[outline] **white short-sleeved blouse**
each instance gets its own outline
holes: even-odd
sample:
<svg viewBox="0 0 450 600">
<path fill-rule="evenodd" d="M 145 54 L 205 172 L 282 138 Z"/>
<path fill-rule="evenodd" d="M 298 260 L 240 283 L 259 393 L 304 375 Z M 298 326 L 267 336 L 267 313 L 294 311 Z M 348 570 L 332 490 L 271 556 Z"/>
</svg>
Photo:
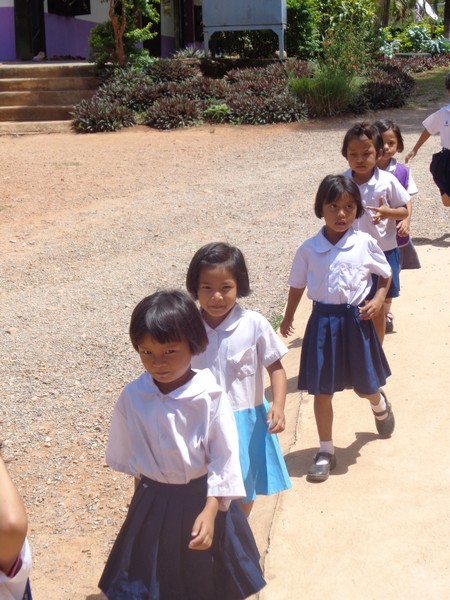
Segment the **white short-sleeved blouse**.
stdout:
<svg viewBox="0 0 450 600">
<path fill-rule="evenodd" d="M 441 145 L 443 148 L 450 149 L 450 104 L 439 109 L 426 118 L 422 123 L 425 129 L 432 135 L 440 134 Z"/>
<path fill-rule="evenodd" d="M 244 309 L 238 303 L 233 308 L 224 320 L 214 330 L 205 322 L 209 342 L 206 350 L 200 355 L 193 357 L 193 366 L 197 368 L 209 368 L 212 372 L 220 386 L 225 390 L 234 411 L 252 408 L 263 403 L 264 395 L 264 370 L 285 355 L 289 351 L 266 318 L 258 312 Z"/>
<path fill-rule="evenodd" d="M 372 273 L 385 278 L 391 276 L 391 269 L 382 251 L 376 242 L 369 234 L 350 228 L 342 238 L 334 245 L 329 242 L 324 235 L 322 228 L 317 235 L 307 240 L 297 249 L 291 269 L 288 282 L 291 287 L 300 289 L 307 288 L 307 296 L 314 301 L 329 304 L 349 304 L 355 306 L 360 305 L 369 293 L 372 283 Z"/>
<path fill-rule="evenodd" d="M 245 496 L 239 460 L 238 437 L 234 416 L 227 397 L 209 370 L 197 371 L 190 381 L 168 394 L 161 393 L 149 373 L 145 372 L 138 378 L 125 386 L 117 401 L 113 412 L 106 454 L 107 464 L 115 470 L 137 477 L 144 475 L 158 482 L 174 484 L 185 484 L 208 473 L 208 495 L 231 499 Z"/>
</svg>

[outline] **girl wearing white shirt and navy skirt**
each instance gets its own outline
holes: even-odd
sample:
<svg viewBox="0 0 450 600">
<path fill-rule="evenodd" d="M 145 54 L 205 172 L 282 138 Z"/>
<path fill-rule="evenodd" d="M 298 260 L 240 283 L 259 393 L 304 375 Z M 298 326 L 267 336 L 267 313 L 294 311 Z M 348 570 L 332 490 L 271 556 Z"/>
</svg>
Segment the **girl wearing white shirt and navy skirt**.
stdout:
<svg viewBox="0 0 450 600">
<path fill-rule="evenodd" d="M 207 335 L 196 305 L 188 295 L 179 291 L 161 291 L 143 299 L 133 311 L 130 327 L 130 338 L 146 370 L 140 377 L 125 386 L 114 408 L 106 454 L 107 463 L 115 470 L 136 477 L 136 489 L 125 521 L 112 548 L 99 584 L 100 588 L 109 600 L 241 600 L 254 594 L 265 585 L 259 562 L 259 554 L 251 531 L 239 503 L 231 501 L 245 494 L 239 462 L 237 430 L 229 401 L 209 370 L 197 371 L 191 368 L 192 356 L 204 350 L 207 344 Z"/>
<path fill-rule="evenodd" d="M 391 437 L 395 424 L 392 408 L 381 388 L 391 372 L 372 322 L 374 317 L 383 307 L 386 294 L 391 278 L 391 267 L 375 240 L 367 233 L 353 230 L 352 224 L 364 211 L 358 186 L 349 178 L 339 175 L 328 175 L 320 184 L 315 201 L 315 215 L 325 220 L 325 225 L 314 237 L 307 240 L 297 249 L 289 277 L 290 288 L 284 318 L 280 326 L 280 333 L 286 337 L 294 332 L 293 323 L 295 312 L 306 288 L 308 297 L 313 301 L 313 309 L 306 328 L 302 345 L 298 388 L 314 395 L 314 410 L 320 443 L 320 447 L 308 472 L 308 479 L 312 481 L 325 481 L 336 465 L 332 433 L 333 414 L 332 401 L 335 392 L 352 387 L 357 395 L 369 400 L 380 437 Z M 372 285 L 372 274 L 378 275 L 378 286 L 372 300 L 366 301 Z"/>
</svg>

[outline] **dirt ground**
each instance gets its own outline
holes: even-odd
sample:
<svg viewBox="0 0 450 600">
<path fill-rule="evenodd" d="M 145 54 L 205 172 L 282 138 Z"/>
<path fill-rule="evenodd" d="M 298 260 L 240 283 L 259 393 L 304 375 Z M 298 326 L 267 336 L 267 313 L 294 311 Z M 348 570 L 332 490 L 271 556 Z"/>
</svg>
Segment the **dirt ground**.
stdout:
<svg viewBox="0 0 450 600">
<path fill-rule="evenodd" d="M 133 304 L 157 285 L 182 286 L 185 267 L 194 250 L 206 241 L 225 238 L 243 248 L 253 275 L 254 298 L 251 305 L 269 316 L 282 311 L 289 268 L 296 246 L 320 227 L 311 207 L 317 185 L 325 174 L 343 172 L 347 165 L 340 152 L 343 135 L 355 118 L 313 123 L 262 127 L 205 127 L 162 133 L 142 128 L 83 137 L 72 133 L 0 137 L 1 177 L 0 215 L 1 285 L 0 333 L 2 342 L 0 429 L 13 476 L 28 505 L 34 565 L 31 579 L 35 600 L 96 600 L 102 598 L 96 585 L 107 553 L 124 517 L 131 492 L 130 481 L 104 467 L 104 451 L 112 405 L 123 384 L 138 371 L 126 337 L 127 323 Z M 324 598 L 444 598 L 450 591 L 450 578 L 428 595 L 374 593 L 361 594 L 361 588 L 318 585 L 328 574 L 327 560 L 345 554 L 343 533 L 330 520 L 319 525 L 319 540 L 313 526 L 300 530 L 302 557 L 291 537 L 299 514 L 311 524 L 305 509 L 330 511 L 353 502 L 367 502 L 364 490 L 365 480 L 351 475 L 355 469 L 344 469 L 328 488 L 305 484 L 305 467 L 316 445 L 310 402 L 294 390 L 299 341 L 290 340 L 293 358 L 286 362 L 290 387 L 288 402 L 289 426 L 281 439 L 294 485 L 289 497 L 258 499 L 251 522 L 266 568 L 269 585 L 262 597 L 269 599 Z M 394 390 L 408 401 L 417 385 L 425 395 L 431 387 L 419 385 L 421 368 L 435 381 L 444 373 L 417 362 L 416 355 L 433 363 L 441 356 L 434 350 L 444 344 L 448 355 L 448 319 L 439 327 L 430 327 L 436 311 L 432 286 L 441 291 L 450 266 L 447 258 L 450 213 L 442 207 L 427 168 L 432 152 L 438 150 L 438 140 L 431 138 L 411 167 L 420 192 L 415 203 L 414 236 L 420 257 L 425 257 L 422 271 L 406 273 L 403 309 L 400 298 L 397 311 L 402 333 L 387 339 L 388 358 L 395 362 Z M 421 132 L 421 122 L 436 106 L 424 106 L 417 109 L 369 115 L 365 118 L 391 117 L 401 125 L 408 152 Z M 389 555 L 400 557 L 392 546 L 398 538 L 401 552 L 408 552 L 401 524 L 389 518 L 390 538 L 384 541 Z M 449 534 L 448 510 L 437 504 L 437 496 L 448 505 L 448 496 L 430 487 L 436 519 L 442 518 L 443 538 Z M 417 487 L 408 487 L 415 509 L 426 510 L 429 496 L 420 481 L 426 473 L 417 474 Z M 421 463 L 424 470 L 437 459 L 432 438 L 421 442 Z M 365 469 L 379 471 L 375 453 L 362 446 L 373 439 L 367 434 L 356 450 L 366 457 Z M 379 522 L 390 499 L 385 489 L 367 517 Z M 406 453 L 414 463 L 416 438 L 405 435 L 394 451 Z M 363 557 L 337 563 L 352 581 Z M 328 559 L 308 568 L 308 557 L 321 544 Z M 425 279 L 426 292 L 417 286 L 424 268 L 434 271 L 433 283 Z M 447 493 L 449 478 L 445 447 L 440 458 Z M 386 464 L 394 465 L 393 448 L 383 440 Z M 422 324 L 421 337 L 414 337 L 414 318 L 431 319 Z M 419 545 L 420 522 L 406 539 Z M 377 560 L 373 566 L 382 580 L 385 565 Z M 446 444 L 446 431 L 436 426 L 435 433 Z M 295 580 L 299 572 L 302 583 L 297 595 Z M 391 472 L 389 484 L 402 485 Z"/>
</svg>

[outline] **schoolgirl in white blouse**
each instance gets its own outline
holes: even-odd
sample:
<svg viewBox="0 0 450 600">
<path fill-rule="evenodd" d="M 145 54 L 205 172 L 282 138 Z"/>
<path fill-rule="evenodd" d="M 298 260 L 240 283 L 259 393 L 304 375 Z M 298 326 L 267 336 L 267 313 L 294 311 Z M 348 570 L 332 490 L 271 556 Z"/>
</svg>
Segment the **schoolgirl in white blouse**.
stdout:
<svg viewBox="0 0 450 600">
<path fill-rule="evenodd" d="M 395 422 L 391 406 L 380 386 L 385 384 L 390 370 L 372 322 L 373 318 L 382 310 L 391 275 L 391 269 L 383 252 L 368 233 L 353 230 L 352 224 L 364 211 L 358 186 L 350 179 L 341 175 L 329 175 L 320 183 L 315 202 L 315 215 L 324 219 L 325 224 L 318 234 L 307 240 L 297 249 L 289 277 L 290 288 L 284 318 L 280 326 L 280 333 L 286 337 L 294 332 L 294 315 L 305 289 L 313 305 L 302 343 L 298 388 L 314 395 L 314 409 L 320 447 L 308 472 L 308 480 L 324 482 L 336 465 L 332 433 L 333 413 L 332 402 L 334 393 L 352 387 L 359 396 L 368 399 L 375 416 L 376 427 L 381 437 L 388 437 L 392 434 Z M 367 300 L 372 284 L 372 274 L 378 275 L 378 287 L 372 299 Z"/>
<path fill-rule="evenodd" d="M 197 299 L 208 336 L 208 347 L 202 352 L 193 358 L 194 367 L 211 369 L 218 383 L 226 391 L 233 410 L 238 430 L 240 459 L 246 494 L 242 502 L 245 514 L 249 516 L 257 495 L 270 495 L 290 488 L 291 484 L 276 434 L 285 430 L 286 374 L 280 360 L 288 351 L 267 319 L 258 312 L 242 308 L 237 302 L 238 298 L 247 296 L 251 293 L 247 267 L 242 253 L 239 248 L 222 242 L 213 242 L 202 247 L 195 254 L 190 263 L 186 279 L 186 286 L 193 298 Z M 270 406 L 265 398 L 264 379 L 266 369 L 270 378 L 273 400 Z"/>
<path fill-rule="evenodd" d="M 149 598 L 160 600 L 240 600 L 256 593 L 265 585 L 259 563 L 259 555 L 254 539 L 239 503 L 231 501 L 245 494 L 239 463 L 237 431 L 229 401 L 209 370 L 197 371 L 191 368 L 191 357 L 206 348 L 207 336 L 196 305 L 187 294 L 179 291 L 161 291 L 143 299 L 133 311 L 130 327 L 130 337 L 146 371 L 125 387 L 114 408 L 106 454 L 107 463 L 114 469 L 137 478 L 137 486 L 125 521 L 113 546 L 100 581 L 99 586 L 108 599 Z"/>
</svg>

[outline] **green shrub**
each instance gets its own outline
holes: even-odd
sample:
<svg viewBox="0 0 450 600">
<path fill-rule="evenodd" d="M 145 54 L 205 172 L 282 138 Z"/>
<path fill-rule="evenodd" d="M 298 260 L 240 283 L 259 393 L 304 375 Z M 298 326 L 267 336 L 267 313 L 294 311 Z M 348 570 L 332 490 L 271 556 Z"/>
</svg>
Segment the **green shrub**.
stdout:
<svg viewBox="0 0 450 600">
<path fill-rule="evenodd" d="M 162 82 L 181 82 L 199 75 L 199 70 L 198 66 L 186 62 L 181 59 L 158 59 L 146 69 L 147 74 L 157 83 Z"/>
<path fill-rule="evenodd" d="M 118 103 L 134 111 L 139 112 L 146 110 L 153 101 L 151 95 L 154 85 L 151 77 L 142 71 L 129 68 L 123 69 L 116 69 L 114 76 L 107 80 L 101 87 L 99 92 L 103 97 L 108 98 L 111 102 Z"/>
<path fill-rule="evenodd" d="M 231 115 L 231 121 L 237 123 L 257 125 L 273 123 L 290 122 L 300 121 L 306 119 L 307 113 L 304 105 L 291 94 L 287 92 L 282 94 L 275 94 L 269 97 L 261 95 L 249 95 L 238 92 L 233 87 L 228 97 L 227 102 Z"/>
<path fill-rule="evenodd" d="M 231 112 L 226 102 L 221 104 L 211 104 L 204 109 L 203 114 L 205 121 L 213 123 L 225 123 L 229 121 L 231 116 Z"/>
<path fill-rule="evenodd" d="M 361 88 L 360 92 L 362 99 L 358 98 L 360 103 L 363 99 L 367 108 L 373 110 L 377 110 L 387 108 L 397 108 L 403 106 L 410 96 L 414 88 L 414 81 L 412 77 L 397 67 L 387 64 L 380 63 L 371 71 L 370 78 Z"/>
<path fill-rule="evenodd" d="M 289 82 L 290 89 L 300 100 L 306 104 L 309 114 L 314 117 L 335 116 L 346 112 L 354 100 L 358 93 L 358 85 L 359 81 L 353 77 L 349 76 L 347 72 L 333 69 L 329 67 L 323 67 L 317 69 L 312 77 L 305 76 L 298 78 L 291 78 Z"/>
<path fill-rule="evenodd" d="M 287 17 L 286 40 L 286 49 L 288 57 L 297 57 L 304 60 L 311 60 L 317 57 L 320 47 L 320 39 L 319 30 L 320 14 L 318 9 L 316 0 L 287 0 Z"/>
<path fill-rule="evenodd" d="M 104 97 L 97 95 L 88 100 L 82 100 L 74 109 L 72 113 L 73 121 L 72 126 L 76 132 L 83 133 L 90 133 L 115 131 L 124 127 L 129 127 L 135 124 L 135 118 L 132 110 L 116 102 Z"/>
</svg>

